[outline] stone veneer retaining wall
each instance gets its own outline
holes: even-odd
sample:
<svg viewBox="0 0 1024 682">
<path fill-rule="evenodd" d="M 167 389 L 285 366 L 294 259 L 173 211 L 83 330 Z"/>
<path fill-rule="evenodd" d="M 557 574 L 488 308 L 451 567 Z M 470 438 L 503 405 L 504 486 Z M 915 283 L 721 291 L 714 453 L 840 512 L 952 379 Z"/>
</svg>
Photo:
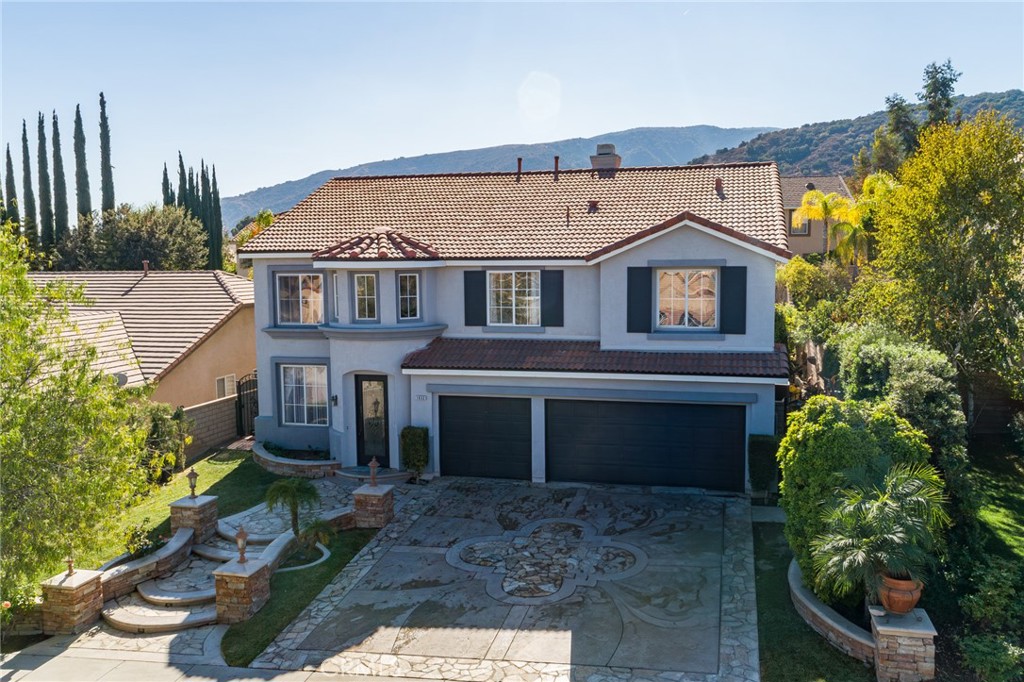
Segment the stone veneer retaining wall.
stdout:
<svg viewBox="0 0 1024 682">
<path fill-rule="evenodd" d="M 257 442 L 253 444 L 253 459 L 268 471 L 277 475 L 289 477 L 314 478 L 320 478 L 333 475 L 337 471 L 341 469 L 341 463 L 336 460 L 302 460 L 278 457 L 268 452 L 261 443 Z"/>
<path fill-rule="evenodd" d="M 43 625 L 42 604 L 40 601 L 26 608 L 12 611 L 10 622 L 3 627 L 3 636 L 24 636 L 41 634 Z"/>
<path fill-rule="evenodd" d="M 193 441 L 186 451 L 186 461 L 210 448 L 237 438 L 236 407 L 236 396 L 233 395 L 189 407 L 184 410 L 186 416 L 194 422 L 192 431 Z"/>
<path fill-rule="evenodd" d="M 72 634 L 81 632 L 98 619 L 104 600 L 101 579 L 102 574 L 98 571 L 79 570 L 70 575 L 63 573 L 44 581 L 41 585 L 43 595 L 42 618 L 42 630 L 44 634 Z"/>
<path fill-rule="evenodd" d="M 163 547 L 153 553 L 136 560 L 123 564 L 102 573 L 102 597 L 104 601 L 123 596 L 132 592 L 138 584 L 170 571 L 187 558 L 190 552 L 193 541 L 193 530 L 184 528 L 177 531 Z"/>
<path fill-rule="evenodd" d="M 209 495 L 200 495 L 193 498 L 188 496 L 175 501 L 170 504 L 170 514 L 171 532 L 176 534 L 179 529 L 193 529 L 193 544 L 200 544 L 205 542 L 215 534 L 218 522 L 217 496 Z"/>
<path fill-rule="evenodd" d="M 875 641 L 871 634 L 858 627 L 821 602 L 814 594 L 803 585 L 801 570 L 794 559 L 789 566 L 788 577 L 791 599 L 797 611 L 809 626 L 820 634 L 836 649 L 869 665 L 874 664 L 875 652 Z"/>
</svg>

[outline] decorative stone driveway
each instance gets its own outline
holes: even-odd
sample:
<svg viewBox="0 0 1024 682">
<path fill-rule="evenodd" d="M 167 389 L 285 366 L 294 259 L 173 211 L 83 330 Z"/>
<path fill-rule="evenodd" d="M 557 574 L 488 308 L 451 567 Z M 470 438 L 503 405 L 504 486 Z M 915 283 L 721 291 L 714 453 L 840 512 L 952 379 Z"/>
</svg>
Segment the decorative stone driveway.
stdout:
<svg viewBox="0 0 1024 682">
<path fill-rule="evenodd" d="M 252 665 L 257 667 L 456 680 L 669 680 L 692 681 L 758 680 L 758 662 L 753 558 L 749 504 L 745 499 L 692 494 L 681 490 L 617 486 L 540 485 L 479 479 L 438 479 L 408 495 L 397 516 Z"/>
</svg>

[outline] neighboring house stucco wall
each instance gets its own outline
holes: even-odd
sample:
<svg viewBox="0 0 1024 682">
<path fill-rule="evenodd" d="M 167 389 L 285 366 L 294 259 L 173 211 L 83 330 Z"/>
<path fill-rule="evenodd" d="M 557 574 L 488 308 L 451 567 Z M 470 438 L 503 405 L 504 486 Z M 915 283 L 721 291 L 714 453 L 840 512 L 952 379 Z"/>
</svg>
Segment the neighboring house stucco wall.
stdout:
<svg viewBox="0 0 1024 682">
<path fill-rule="evenodd" d="M 815 220 L 810 222 L 809 229 L 807 234 L 793 234 L 791 222 L 788 226 L 790 228 L 789 237 L 789 248 L 792 253 L 800 255 L 815 253 L 821 254 L 824 246 L 823 236 L 824 232 L 824 222 Z M 790 221 L 790 213 L 787 209 L 787 221 Z"/>
<path fill-rule="evenodd" d="M 252 306 L 243 306 L 220 327 L 167 373 L 159 382 L 152 396 L 153 401 L 189 407 L 217 399 L 216 378 L 234 373 L 236 380 L 252 372 L 256 365 L 256 345 L 253 340 L 254 310 Z"/>
</svg>

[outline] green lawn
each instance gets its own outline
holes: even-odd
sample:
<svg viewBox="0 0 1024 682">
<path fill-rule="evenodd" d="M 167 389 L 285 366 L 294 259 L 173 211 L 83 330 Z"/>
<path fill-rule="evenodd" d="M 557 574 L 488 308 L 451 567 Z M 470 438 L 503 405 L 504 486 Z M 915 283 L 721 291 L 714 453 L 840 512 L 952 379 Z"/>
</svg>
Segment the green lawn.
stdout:
<svg viewBox="0 0 1024 682">
<path fill-rule="evenodd" d="M 375 534 L 374 530 L 349 530 L 338 534 L 328 546 L 332 555 L 322 563 L 307 569 L 276 573 L 271 579 L 271 596 L 266 605 L 250 620 L 231 625 L 222 641 L 222 653 L 229 666 L 246 666 L 269 645 L 286 626 L 299 615 L 302 611 Z"/>
<path fill-rule="evenodd" d="M 755 549 L 758 627 L 760 644 L 760 669 L 762 682 L 869 682 L 875 679 L 873 670 L 833 648 L 804 622 L 791 603 L 786 575 L 792 555 L 782 531 L 783 524 L 759 523 L 753 526 Z"/>
<path fill-rule="evenodd" d="M 979 517 L 983 525 L 991 531 L 990 549 L 1009 558 L 1024 558 L 1024 458 L 1013 449 L 1012 442 L 1007 438 L 987 438 L 973 440 L 969 447 L 970 459 L 974 468 L 974 477 L 983 498 Z"/>
<path fill-rule="evenodd" d="M 278 477 L 266 471 L 253 461 L 249 451 L 222 449 L 193 465 L 199 476 L 197 480 L 197 494 L 218 495 L 218 513 L 221 518 L 247 509 L 263 501 L 266 490 Z M 76 561 L 76 565 L 85 568 L 94 568 L 125 551 L 125 537 L 129 529 L 145 521 L 145 527 L 152 539 L 170 535 L 169 503 L 188 495 L 189 487 L 185 472 L 180 472 L 166 485 L 158 487 L 136 505 L 125 512 L 112 529 L 97 535 L 94 542 Z"/>
</svg>

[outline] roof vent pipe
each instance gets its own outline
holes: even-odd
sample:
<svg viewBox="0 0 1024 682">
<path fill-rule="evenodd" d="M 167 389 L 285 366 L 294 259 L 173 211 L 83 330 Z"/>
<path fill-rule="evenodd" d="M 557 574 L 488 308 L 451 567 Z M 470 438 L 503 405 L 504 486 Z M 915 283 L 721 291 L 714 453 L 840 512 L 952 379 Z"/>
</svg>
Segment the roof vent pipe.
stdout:
<svg viewBox="0 0 1024 682">
<path fill-rule="evenodd" d="M 144 276 L 148 275 L 149 271 L 150 261 L 146 259 L 145 258 L 142 262 L 143 268 L 143 274 Z"/>
<path fill-rule="evenodd" d="M 522 171 L 522 165 L 523 161 L 522 157 L 517 157 L 517 168 L 516 183 L 520 182 Z"/>
<path fill-rule="evenodd" d="M 806 183 L 805 188 L 810 191 L 814 190 L 815 189 L 815 185 L 813 182 L 810 182 Z"/>
<path fill-rule="evenodd" d="M 720 198 L 724 198 L 724 184 L 722 178 L 715 178 L 715 192 Z"/>
<path fill-rule="evenodd" d="M 559 177 L 559 157 L 557 154 L 554 158 L 554 181 L 558 181 Z"/>
</svg>

